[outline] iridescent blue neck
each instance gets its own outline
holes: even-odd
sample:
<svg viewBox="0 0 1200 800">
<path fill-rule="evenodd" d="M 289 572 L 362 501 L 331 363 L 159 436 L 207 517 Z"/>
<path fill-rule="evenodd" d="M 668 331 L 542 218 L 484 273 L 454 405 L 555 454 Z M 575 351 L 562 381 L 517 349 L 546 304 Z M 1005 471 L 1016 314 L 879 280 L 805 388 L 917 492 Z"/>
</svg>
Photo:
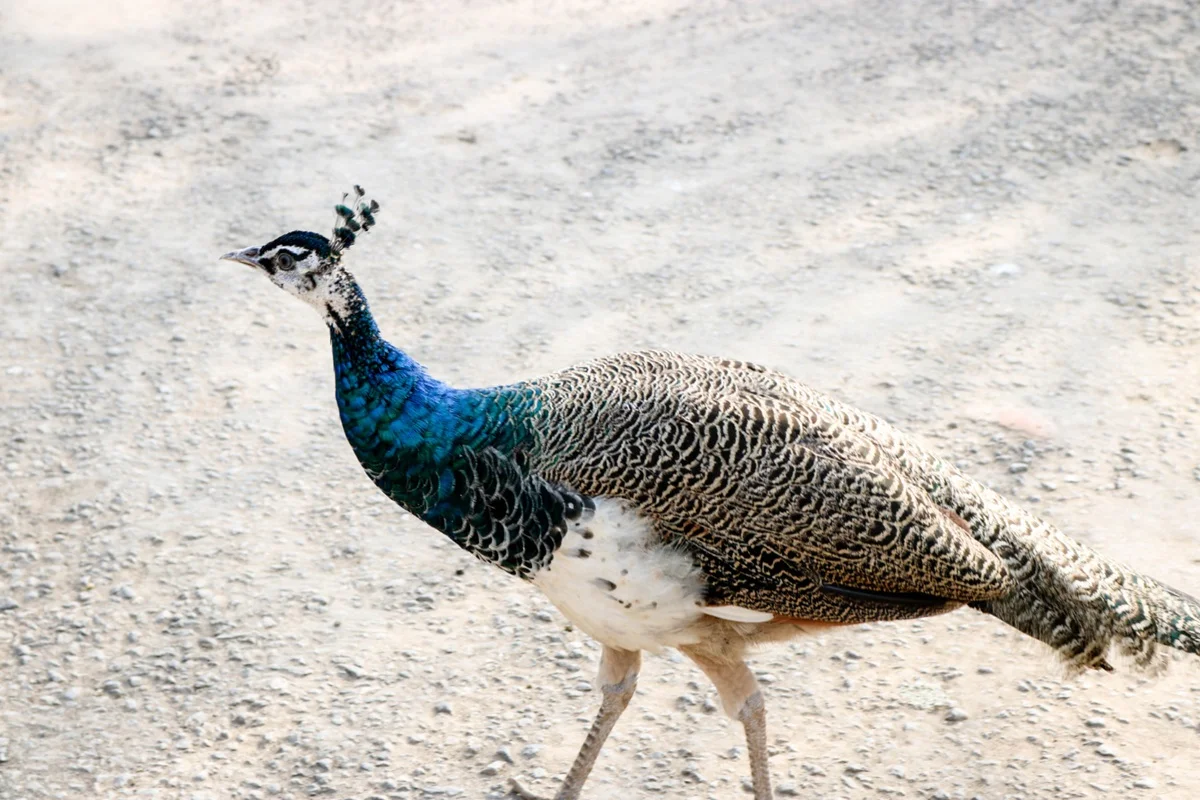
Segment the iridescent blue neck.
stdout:
<svg viewBox="0 0 1200 800">
<path fill-rule="evenodd" d="M 479 389 L 455 389 L 431 377 L 411 358 L 382 339 L 361 291 L 347 275 L 327 308 L 330 323 L 339 410 L 345 434 L 364 470 L 386 495 L 472 553 L 515 574 L 530 575 L 560 543 L 569 506 L 560 489 L 528 474 L 522 464 L 523 453 L 533 440 L 531 422 L 541 400 L 535 388 L 525 385 Z M 576 509 L 583 500 L 573 495 Z"/>
<path fill-rule="evenodd" d="M 382 339 L 361 291 L 355 285 L 342 295 L 348 300 L 345 315 L 331 315 L 331 335 L 339 410 L 345 434 L 362 466 L 382 490 L 408 510 L 435 525 L 430 515 L 449 511 L 439 506 L 445 501 L 446 470 L 467 451 L 489 446 L 508 450 L 515 446 L 516 430 L 523 430 L 508 414 L 500 413 L 512 405 L 503 390 L 455 389 L 431 377 L 414 359 Z"/>
<path fill-rule="evenodd" d="M 449 388 L 429 376 L 420 364 L 382 338 L 361 289 L 351 281 L 339 288 L 339 310 L 329 307 L 330 330 L 339 409 L 346 437 L 363 465 L 372 472 L 377 465 L 373 462 L 419 460 L 423 454 L 419 451 L 422 437 L 413 414 L 427 406 L 430 398 L 444 395 Z"/>
</svg>

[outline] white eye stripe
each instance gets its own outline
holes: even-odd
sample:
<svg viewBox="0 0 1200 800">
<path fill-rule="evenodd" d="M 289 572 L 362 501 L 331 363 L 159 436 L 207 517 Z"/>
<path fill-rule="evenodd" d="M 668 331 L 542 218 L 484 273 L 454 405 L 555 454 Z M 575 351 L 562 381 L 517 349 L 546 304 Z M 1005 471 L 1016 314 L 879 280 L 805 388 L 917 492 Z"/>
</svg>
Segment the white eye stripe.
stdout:
<svg viewBox="0 0 1200 800">
<path fill-rule="evenodd" d="M 300 261 L 307 257 L 313 250 L 309 249 L 288 245 L 282 245 L 262 253 L 260 257 L 272 258 L 280 254 L 285 252 L 292 256 L 298 261 Z"/>
</svg>

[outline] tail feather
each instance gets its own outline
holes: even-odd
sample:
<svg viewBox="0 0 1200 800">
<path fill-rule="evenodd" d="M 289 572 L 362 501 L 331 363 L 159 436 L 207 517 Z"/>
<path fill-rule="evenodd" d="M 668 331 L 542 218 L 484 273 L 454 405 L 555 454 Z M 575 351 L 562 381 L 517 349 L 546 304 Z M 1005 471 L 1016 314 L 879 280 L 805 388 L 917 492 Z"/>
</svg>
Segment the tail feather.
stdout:
<svg viewBox="0 0 1200 800">
<path fill-rule="evenodd" d="M 1055 648 L 1071 670 L 1109 669 L 1108 654 L 1115 649 L 1130 658 L 1139 669 L 1156 672 L 1164 668 L 1167 661 L 1161 645 L 1200 656 L 1200 601 L 1106 558 L 997 496 L 993 497 L 1007 510 L 1005 523 L 976 536 L 1005 560 L 1015 580 L 1015 591 L 1003 598 L 972 605 Z"/>
<path fill-rule="evenodd" d="M 1131 658 L 1137 667 L 1157 671 L 1167 664 L 1163 646 L 1200 656 L 1200 601 L 1106 558 L 974 480 L 878 418 L 824 397 L 820 400 L 836 411 L 845 423 L 870 437 L 925 489 L 936 503 L 967 523 L 974 538 L 1004 560 L 1016 588 L 1006 597 L 970 604 L 1056 649 L 1070 670 L 1111 669 L 1107 657 L 1114 649 Z"/>
<path fill-rule="evenodd" d="M 1140 638 L 1137 642 L 1123 641 L 1123 650 L 1142 665 L 1148 665 L 1155 657 L 1155 643 L 1195 655 L 1200 655 L 1200 602 L 1188 595 L 1153 579 L 1130 572 L 1123 572 L 1123 592 L 1113 603 L 1114 613 L 1127 629 Z M 1139 645 L 1148 641 L 1151 645 Z"/>
</svg>

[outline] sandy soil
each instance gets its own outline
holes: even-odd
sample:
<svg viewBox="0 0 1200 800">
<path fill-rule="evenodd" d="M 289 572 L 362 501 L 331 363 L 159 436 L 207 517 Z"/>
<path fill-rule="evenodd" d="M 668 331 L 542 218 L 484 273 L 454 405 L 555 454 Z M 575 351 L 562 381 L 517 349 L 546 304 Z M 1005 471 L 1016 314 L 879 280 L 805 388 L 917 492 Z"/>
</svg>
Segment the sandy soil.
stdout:
<svg viewBox="0 0 1200 800">
<path fill-rule="evenodd" d="M 1200 591 L 1200 373 L 1199 56 L 1196 3 L 415 1 L 242 3 L 147 1 L 0 5 L 0 797 L 345 798 L 501 797 L 512 774 L 550 792 L 578 746 L 596 704 L 596 649 L 529 587 L 477 562 L 399 512 L 361 474 L 336 422 L 326 334 L 310 310 L 217 255 L 297 227 L 327 229 L 339 193 L 359 181 L 384 205 L 379 226 L 351 256 L 386 333 L 449 381 L 484 384 L 541 373 L 603 352 L 652 345 L 740 357 L 774 365 L 925 436 L 961 464 L 1093 545 L 1185 590 Z M 989 618 L 965 611 L 935 620 L 846 630 L 762 652 L 778 794 L 818 798 L 1194 798 L 1200 795 L 1200 664 L 1180 662 L 1159 681 L 1121 672 L 1066 682 L 1043 648 Z M 588 797 L 742 797 L 746 769 L 740 727 L 715 711 L 714 694 L 692 665 L 668 655 L 648 659 L 637 698 L 599 762 Z"/>
</svg>

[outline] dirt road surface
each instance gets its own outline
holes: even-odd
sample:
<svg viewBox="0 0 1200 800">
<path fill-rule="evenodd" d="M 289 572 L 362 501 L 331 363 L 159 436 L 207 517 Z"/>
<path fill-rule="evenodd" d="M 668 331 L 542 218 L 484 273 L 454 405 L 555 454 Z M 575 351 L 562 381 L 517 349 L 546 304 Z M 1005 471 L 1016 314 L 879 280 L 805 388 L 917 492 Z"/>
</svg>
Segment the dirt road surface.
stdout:
<svg viewBox="0 0 1200 800">
<path fill-rule="evenodd" d="M 339 193 L 359 181 L 383 204 L 379 225 L 350 256 L 386 334 L 447 381 L 481 385 L 539 374 L 597 354 L 652 345 L 769 363 L 924 436 L 956 462 L 1090 544 L 1185 591 L 1200 592 L 1200 136 L 1200 11 L 1194 3 L 465 1 L 109 2 L 0 5 L 0 798 L 502 798 L 510 775 L 552 793 L 594 713 L 597 649 L 529 587 L 477 562 L 393 507 L 361 473 L 337 426 L 327 336 L 311 311 L 218 254 L 297 228 L 328 229 Z M 767 687 L 773 771 L 783 798 L 1194 798 L 1200 796 L 1200 664 L 1178 662 L 1153 681 L 1124 670 L 1067 681 L 1044 649 L 990 618 L 967 611 L 928 621 L 847 629 L 762 652 L 754 663 Z M 692 665 L 669 654 L 646 662 L 639 694 L 599 761 L 589 799 L 742 797 L 747 773 L 740 727 L 717 712 L 714 693 Z"/>
</svg>

